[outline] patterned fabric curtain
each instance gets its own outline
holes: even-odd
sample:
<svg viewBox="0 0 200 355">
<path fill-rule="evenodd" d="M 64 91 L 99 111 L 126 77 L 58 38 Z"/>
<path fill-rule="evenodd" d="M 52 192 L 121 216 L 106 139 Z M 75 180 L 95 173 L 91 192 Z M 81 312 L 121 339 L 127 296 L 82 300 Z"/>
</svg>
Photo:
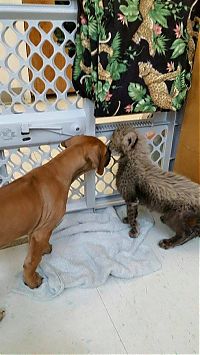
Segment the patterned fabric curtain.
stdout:
<svg viewBox="0 0 200 355">
<path fill-rule="evenodd" d="M 76 55 L 73 68 L 73 80 L 74 86 L 81 96 L 91 99 L 95 102 L 95 117 L 129 114 L 133 113 L 152 112 L 163 110 L 180 110 L 185 100 L 187 92 L 190 86 L 193 61 L 199 28 L 200 4 L 199 0 L 121 0 L 78 0 L 78 21 L 79 25 L 76 36 Z"/>
</svg>

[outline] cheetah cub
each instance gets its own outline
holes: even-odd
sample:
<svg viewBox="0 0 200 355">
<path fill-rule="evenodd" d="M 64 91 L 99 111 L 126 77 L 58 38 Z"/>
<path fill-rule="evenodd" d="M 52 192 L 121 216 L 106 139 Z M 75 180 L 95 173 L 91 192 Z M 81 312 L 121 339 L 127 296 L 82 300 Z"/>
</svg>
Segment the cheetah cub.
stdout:
<svg viewBox="0 0 200 355">
<path fill-rule="evenodd" d="M 171 172 L 166 172 L 154 164 L 149 157 L 148 146 L 145 138 L 138 133 L 135 129 L 128 127 L 117 129 L 113 134 L 109 146 L 113 154 L 120 154 L 118 170 L 116 176 L 116 184 L 119 192 L 125 200 L 127 207 L 127 219 L 124 221 L 130 224 L 131 228 L 129 233 L 130 237 L 137 237 L 137 210 L 138 204 L 142 204 L 151 209 L 162 213 L 161 220 L 174 230 L 176 234 L 172 238 L 161 240 L 158 245 L 165 249 L 171 248 L 185 243 L 195 237 L 200 236 L 200 186 L 183 177 Z"/>
</svg>

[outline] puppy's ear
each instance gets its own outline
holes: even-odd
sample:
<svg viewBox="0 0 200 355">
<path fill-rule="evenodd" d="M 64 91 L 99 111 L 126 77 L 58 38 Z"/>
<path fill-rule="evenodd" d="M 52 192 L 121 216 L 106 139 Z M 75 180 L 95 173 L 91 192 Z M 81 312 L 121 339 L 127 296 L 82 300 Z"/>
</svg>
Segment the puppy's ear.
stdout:
<svg viewBox="0 0 200 355">
<path fill-rule="evenodd" d="M 81 140 L 82 136 L 75 136 L 71 137 L 68 139 L 62 142 L 61 141 L 61 146 L 66 147 L 64 148 L 68 148 L 73 145 L 78 143 L 79 142 L 80 144 L 80 138 Z"/>
<path fill-rule="evenodd" d="M 122 148 L 124 152 L 125 153 L 126 153 L 133 149 L 136 143 L 137 143 L 138 137 L 136 132 L 132 131 L 128 132 L 123 138 L 122 143 Z"/>
<path fill-rule="evenodd" d="M 61 141 L 61 146 L 65 148 L 66 148 L 70 147 L 73 143 L 72 144 L 73 140 L 73 136 L 72 138 L 70 138 L 62 142 Z"/>
<path fill-rule="evenodd" d="M 94 169 L 98 171 L 96 172 L 100 175 L 103 175 L 104 171 L 105 160 L 106 156 L 106 146 L 104 150 L 102 146 L 102 148 L 98 145 L 91 148 L 93 149 L 88 153 L 87 159 L 90 163 L 93 170 Z"/>
<path fill-rule="evenodd" d="M 64 143 L 67 141 L 64 141 L 59 144 L 63 147 L 66 148 L 66 144 Z"/>
</svg>

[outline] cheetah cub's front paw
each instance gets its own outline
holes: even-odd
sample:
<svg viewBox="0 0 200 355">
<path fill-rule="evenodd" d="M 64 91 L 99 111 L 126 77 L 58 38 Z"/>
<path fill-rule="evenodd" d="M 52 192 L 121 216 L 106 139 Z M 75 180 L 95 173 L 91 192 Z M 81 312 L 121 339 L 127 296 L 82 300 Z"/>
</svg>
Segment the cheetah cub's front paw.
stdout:
<svg viewBox="0 0 200 355">
<path fill-rule="evenodd" d="M 137 238 L 139 234 L 137 228 L 138 227 L 132 227 L 130 231 L 129 232 L 129 236 L 132 238 Z"/>
</svg>

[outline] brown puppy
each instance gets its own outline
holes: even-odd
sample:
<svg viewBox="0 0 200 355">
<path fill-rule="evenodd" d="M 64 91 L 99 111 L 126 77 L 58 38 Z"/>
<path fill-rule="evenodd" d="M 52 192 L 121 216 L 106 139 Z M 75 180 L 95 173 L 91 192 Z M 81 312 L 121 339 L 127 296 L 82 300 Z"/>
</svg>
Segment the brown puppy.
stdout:
<svg viewBox="0 0 200 355">
<path fill-rule="evenodd" d="M 137 225 L 136 223 L 138 203 L 144 204 L 151 209 L 163 213 L 161 220 L 172 228 L 177 233 L 174 237 L 160 241 L 159 246 L 166 249 L 183 244 L 189 240 L 200 235 L 200 186 L 183 177 L 170 172 L 165 172 L 153 163 L 150 158 L 146 140 L 133 128 L 128 127 L 117 129 L 113 134 L 109 145 L 110 149 L 120 154 L 119 165 L 116 177 L 116 182 L 117 188 L 127 204 L 127 221 L 131 226 L 130 237 L 137 237 Z"/>
<path fill-rule="evenodd" d="M 80 175 L 93 169 L 97 169 L 97 173 L 102 175 L 104 171 L 104 167 L 109 164 L 110 156 L 109 149 L 100 140 L 95 137 L 87 136 L 77 136 L 65 141 L 61 144 L 67 148 L 45 165 L 32 170 L 31 172 L 6 186 L 0 188 L 0 246 L 6 245 L 18 237 L 25 235 L 29 235 L 29 247 L 27 256 L 24 263 L 24 281 L 31 289 L 40 286 L 42 280 L 36 269 L 42 258 L 43 254 L 51 252 L 51 246 L 49 243 L 49 239 L 53 230 L 62 218 L 65 213 L 68 194 L 71 183 Z"/>
</svg>

